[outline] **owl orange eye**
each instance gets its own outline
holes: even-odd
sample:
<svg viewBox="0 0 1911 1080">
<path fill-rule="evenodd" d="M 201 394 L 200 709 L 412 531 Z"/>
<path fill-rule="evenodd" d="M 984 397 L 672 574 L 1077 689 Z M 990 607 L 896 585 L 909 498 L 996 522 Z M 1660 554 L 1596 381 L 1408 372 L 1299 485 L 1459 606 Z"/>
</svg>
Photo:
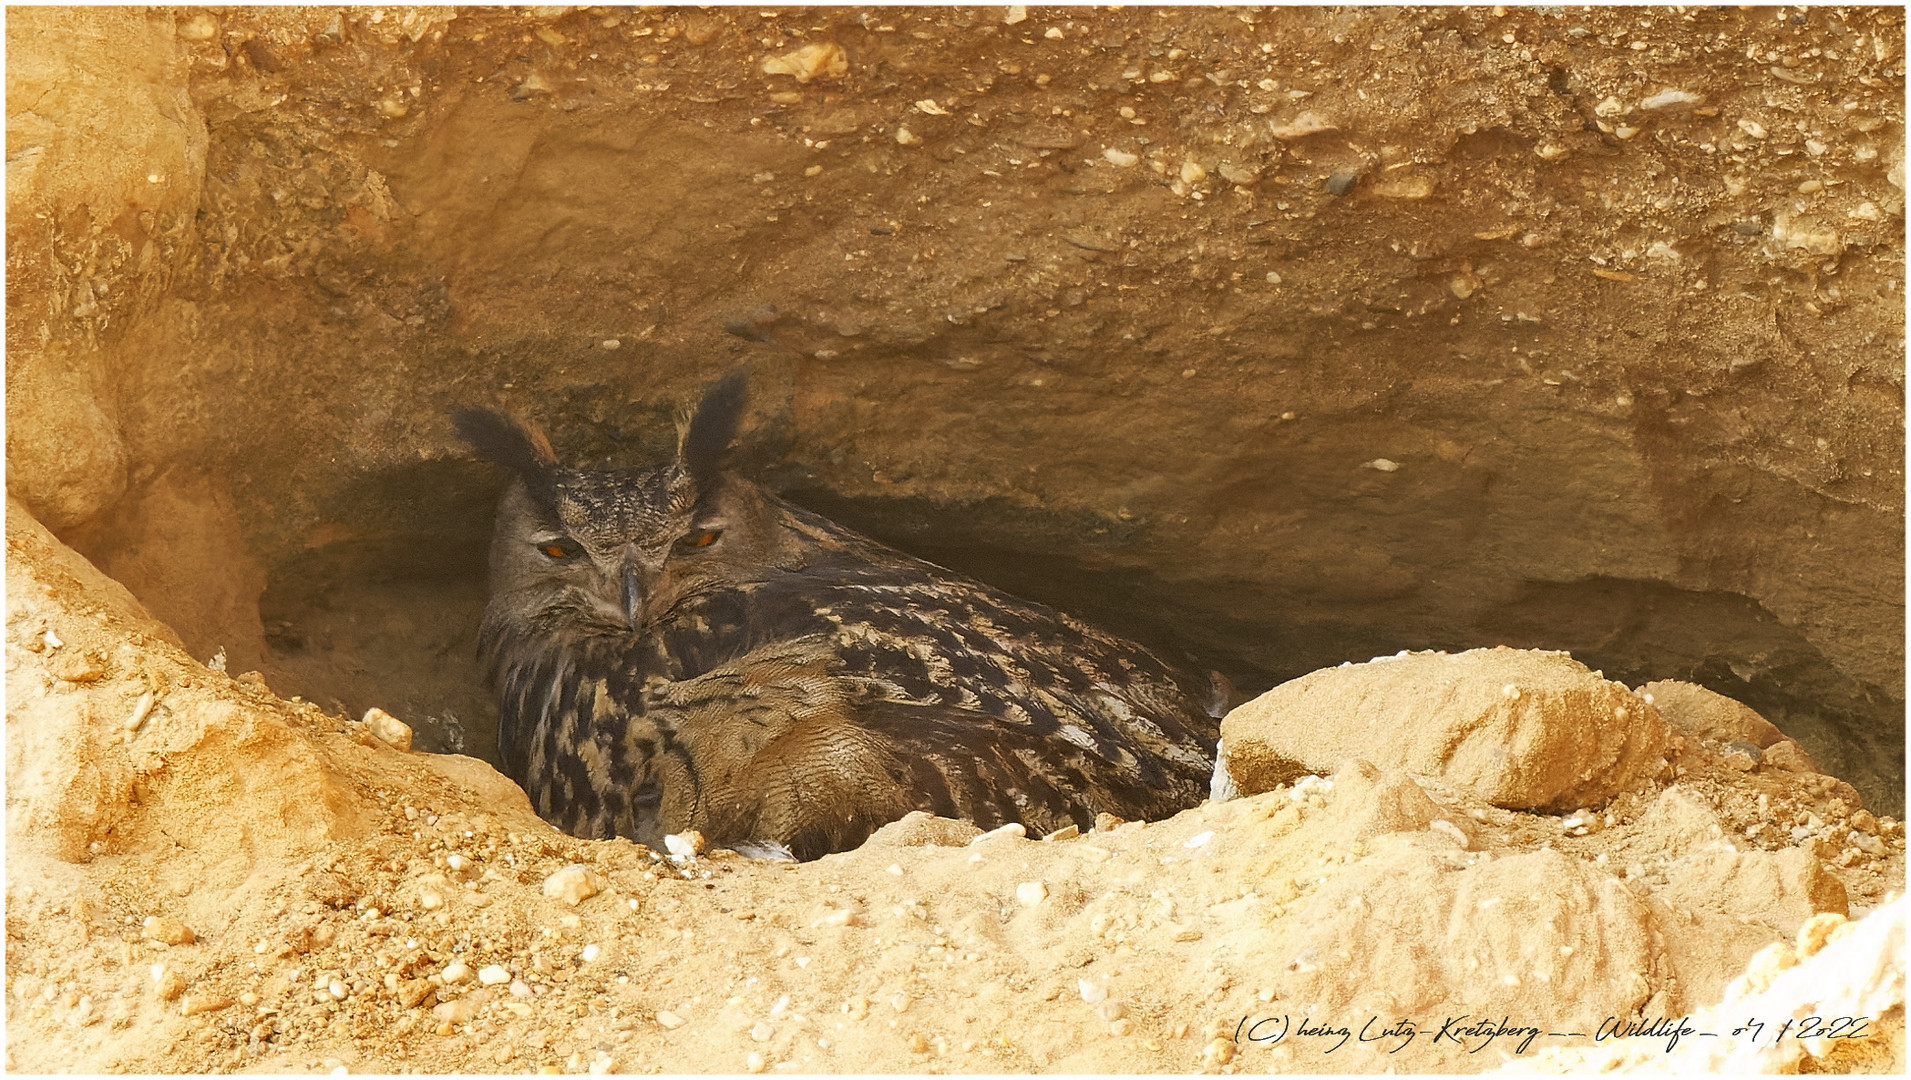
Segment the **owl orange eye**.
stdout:
<svg viewBox="0 0 1911 1080">
<path fill-rule="evenodd" d="M 716 529 L 691 534 L 683 538 L 680 542 L 685 548 L 707 548 L 716 542 L 722 534 L 722 530 Z"/>
<path fill-rule="evenodd" d="M 548 557 L 554 560 L 567 560 L 578 554 L 580 549 L 574 542 L 567 540 L 557 540 L 539 545 L 539 550 Z"/>
</svg>

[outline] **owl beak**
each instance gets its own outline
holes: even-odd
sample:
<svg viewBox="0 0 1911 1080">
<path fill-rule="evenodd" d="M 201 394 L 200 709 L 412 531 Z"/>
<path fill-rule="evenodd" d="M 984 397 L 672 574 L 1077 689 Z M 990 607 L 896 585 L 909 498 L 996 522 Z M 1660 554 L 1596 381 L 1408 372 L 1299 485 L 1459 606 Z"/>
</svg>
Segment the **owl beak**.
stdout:
<svg viewBox="0 0 1911 1080">
<path fill-rule="evenodd" d="M 641 625 L 646 596 L 642 580 L 642 571 L 633 557 L 627 557 L 624 563 L 622 575 L 623 604 L 628 626 L 634 630 Z"/>
</svg>

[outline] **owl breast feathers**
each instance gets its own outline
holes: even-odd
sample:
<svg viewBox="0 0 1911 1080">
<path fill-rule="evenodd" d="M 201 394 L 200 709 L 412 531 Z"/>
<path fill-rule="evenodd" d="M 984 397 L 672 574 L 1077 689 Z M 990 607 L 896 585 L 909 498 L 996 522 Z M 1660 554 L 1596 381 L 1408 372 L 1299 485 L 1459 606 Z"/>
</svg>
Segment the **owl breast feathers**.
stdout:
<svg viewBox="0 0 1911 1080">
<path fill-rule="evenodd" d="M 453 422 L 479 453 L 517 474 L 499 509 L 491 557 L 492 592 L 481 629 L 481 650 L 499 697 L 502 762 L 546 819 L 581 837 L 623 836 L 659 849 L 664 834 L 696 828 L 717 847 L 780 847 L 804 859 L 856 846 L 878 827 L 918 808 L 990 828 L 1015 821 L 1040 834 L 1072 823 L 1088 829 L 1100 810 L 1126 817 L 1162 817 L 1200 802 L 1212 767 L 1216 727 L 1203 705 L 1209 687 L 1134 644 L 887 547 L 779 499 L 720 467 L 741 415 L 745 385 L 739 372 L 712 387 L 682 434 L 677 459 L 650 471 L 562 469 L 544 436 L 490 411 L 461 411 Z"/>
</svg>

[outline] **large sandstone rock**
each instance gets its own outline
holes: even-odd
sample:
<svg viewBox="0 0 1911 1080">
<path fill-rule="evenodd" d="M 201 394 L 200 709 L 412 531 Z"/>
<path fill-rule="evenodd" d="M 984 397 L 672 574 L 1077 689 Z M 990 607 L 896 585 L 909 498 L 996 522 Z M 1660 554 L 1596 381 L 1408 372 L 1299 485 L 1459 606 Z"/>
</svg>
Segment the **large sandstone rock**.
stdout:
<svg viewBox="0 0 1911 1080">
<path fill-rule="evenodd" d="M 1565 655 L 1498 648 L 1457 653 L 1411 654 L 1318 671 L 1282 685 L 1230 713 L 1222 723 L 1223 765 L 1242 794 L 1265 791 L 1305 773 L 1326 773 L 1343 757 L 1362 757 L 1386 767 L 1437 777 L 1499 807 L 1531 809 L 1595 806 L 1658 772 L 1668 735 L 1654 708 L 1621 685 L 1601 678 Z"/>
</svg>

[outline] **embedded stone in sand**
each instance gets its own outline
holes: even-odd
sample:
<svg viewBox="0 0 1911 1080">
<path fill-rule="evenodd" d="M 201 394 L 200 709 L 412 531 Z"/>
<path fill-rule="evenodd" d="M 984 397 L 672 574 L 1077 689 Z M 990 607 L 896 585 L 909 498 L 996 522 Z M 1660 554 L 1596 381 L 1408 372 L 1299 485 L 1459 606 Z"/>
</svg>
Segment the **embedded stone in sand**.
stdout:
<svg viewBox="0 0 1911 1080">
<path fill-rule="evenodd" d="M 411 749 L 413 733 L 412 728 L 396 717 L 382 709 L 372 707 L 365 712 L 363 720 L 373 736 L 396 749 L 407 752 Z"/>
<path fill-rule="evenodd" d="M 551 874 L 543 884 L 542 892 L 545 897 L 560 900 L 574 906 L 602 891 L 606 884 L 602 876 L 592 869 L 581 864 L 570 864 Z"/>
<path fill-rule="evenodd" d="M 1794 771 L 1818 772 L 1808 755 L 1775 726 L 1754 710 L 1739 701 L 1696 684 L 1675 680 L 1663 680 L 1644 684 L 1637 692 L 1648 699 L 1671 728 L 1692 736 L 1725 744 L 1744 742 L 1763 750 L 1787 743 L 1780 755 L 1784 767 Z"/>
</svg>

